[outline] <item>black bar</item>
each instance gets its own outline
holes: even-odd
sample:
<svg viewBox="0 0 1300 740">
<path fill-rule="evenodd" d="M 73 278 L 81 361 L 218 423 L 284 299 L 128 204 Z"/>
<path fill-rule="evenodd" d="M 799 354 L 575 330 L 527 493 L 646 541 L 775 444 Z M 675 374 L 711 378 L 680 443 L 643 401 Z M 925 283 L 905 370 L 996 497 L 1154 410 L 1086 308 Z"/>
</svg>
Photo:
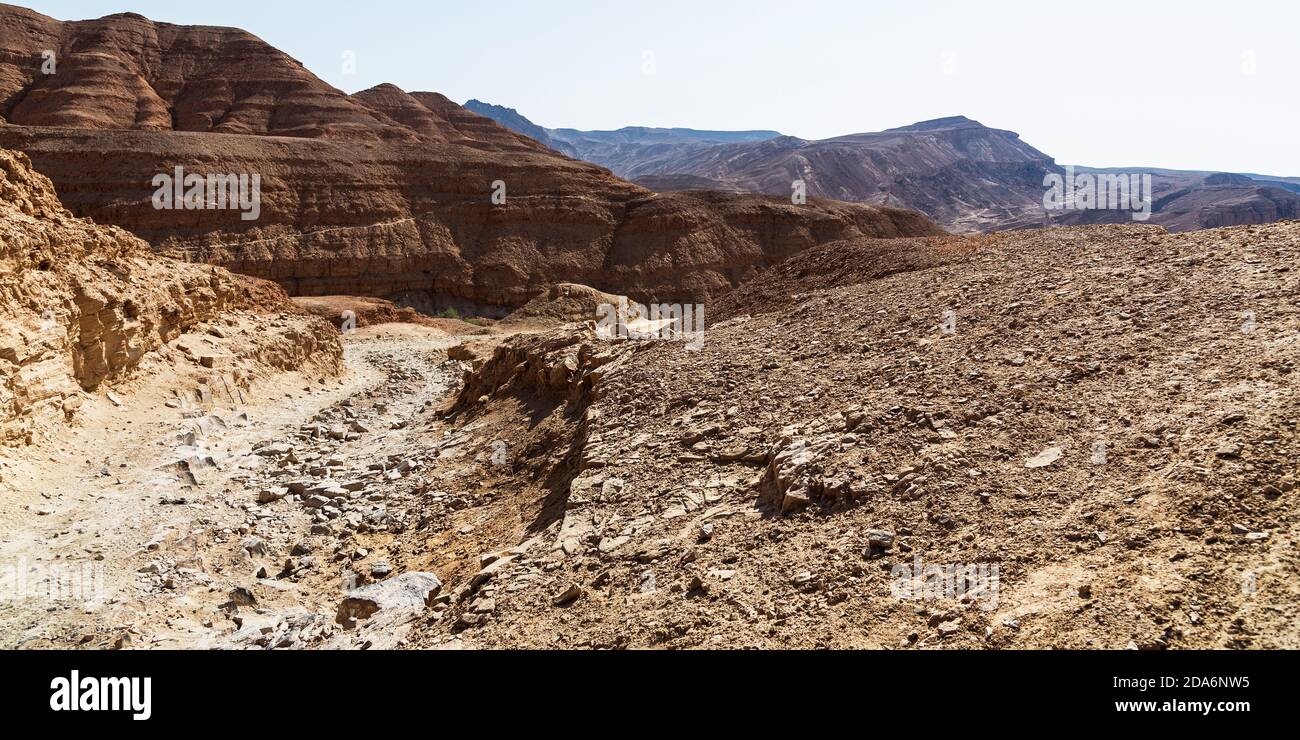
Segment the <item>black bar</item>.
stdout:
<svg viewBox="0 0 1300 740">
<path fill-rule="evenodd" d="M 129 725 L 192 730 L 201 717 L 226 717 L 250 727 L 291 718 L 295 727 L 317 726 L 332 730 L 431 711 L 438 717 L 507 711 L 501 720 L 532 718 L 539 730 L 570 715 L 597 711 L 649 723 L 659 714 L 675 723 L 697 712 L 704 723 L 747 714 L 785 713 L 831 723 L 878 716 L 917 722 L 916 729 L 953 724 L 977 729 L 1019 725 L 1037 717 L 1057 728 L 1250 726 L 1284 720 L 1296 703 L 1291 654 L 1262 652 L 1078 652 L 960 653 L 955 652 L 765 653 L 522 653 L 455 651 L 407 653 L 195 653 L 129 652 L 17 652 L 0 654 L 0 690 L 9 723 L 25 718 L 43 727 Z M 71 678 L 74 669 L 80 678 L 151 678 L 149 720 L 133 720 L 131 711 L 52 711 L 53 680 Z M 1119 712 L 1116 702 L 1153 702 L 1150 706 Z M 1193 709 L 1166 702 L 1211 702 L 1211 710 Z"/>
</svg>

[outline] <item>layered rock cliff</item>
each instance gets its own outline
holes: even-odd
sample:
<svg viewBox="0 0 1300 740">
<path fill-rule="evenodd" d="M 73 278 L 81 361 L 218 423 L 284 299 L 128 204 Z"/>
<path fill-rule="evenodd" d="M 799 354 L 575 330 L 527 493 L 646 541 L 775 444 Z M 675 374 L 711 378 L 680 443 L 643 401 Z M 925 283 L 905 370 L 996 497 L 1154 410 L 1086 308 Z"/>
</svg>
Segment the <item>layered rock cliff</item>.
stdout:
<svg viewBox="0 0 1300 740">
<path fill-rule="evenodd" d="M 918 214 L 874 207 L 814 202 L 802 207 L 770 198 L 700 194 L 658 195 L 614 177 L 605 169 L 565 158 L 434 93 L 408 93 L 388 84 L 349 96 L 322 82 L 289 57 L 242 30 L 164 25 L 131 14 L 65 24 L 10 5 L 0 8 L 0 92 L 8 125 L 0 127 L 0 145 L 28 152 L 36 168 L 53 179 L 63 200 L 75 214 L 128 229 L 163 253 L 274 280 L 293 294 L 401 296 L 418 305 L 467 304 L 488 314 L 521 305 L 557 282 L 578 282 L 647 300 L 709 301 L 758 270 L 800 250 L 835 238 L 937 234 L 938 228 Z M 261 191 L 255 220 L 247 210 L 155 208 L 156 179 L 179 169 L 183 174 L 258 176 Z M 43 49 L 51 49 L 59 63 L 53 75 L 41 70 Z"/>
</svg>

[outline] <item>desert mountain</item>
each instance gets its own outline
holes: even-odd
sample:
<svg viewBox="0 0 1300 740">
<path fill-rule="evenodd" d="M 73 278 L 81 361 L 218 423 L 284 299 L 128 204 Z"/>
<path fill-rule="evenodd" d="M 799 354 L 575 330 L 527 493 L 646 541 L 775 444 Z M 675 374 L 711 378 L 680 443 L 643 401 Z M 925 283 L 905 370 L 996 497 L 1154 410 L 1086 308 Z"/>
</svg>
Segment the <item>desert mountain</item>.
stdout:
<svg viewBox="0 0 1300 740">
<path fill-rule="evenodd" d="M 1141 168 L 1075 168 L 1079 174 L 1149 174 L 1152 179 L 1154 197 L 1152 222 L 1175 232 L 1249 224 L 1265 224 L 1286 219 L 1300 218 L 1300 185 L 1290 181 L 1296 178 L 1275 178 L 1267 176 Z M 1103 223 L 1121 221 L 1114 212 L 1090 211 L 1051 215 L 1052 222 L 1070 224 Z"/>
<path fill-rule="evenodd" d="M 593 157 L 584 157 L 568 142 L 552 137 L 547 129 L 535 124 L 523 116 L 516 109 L 493 105 L 474 99 L 465 102 L 464 109 L 491 119 L 502 126 L 532 139 L 549 148 L 569 156 L 594 162 Z M 626 176 L 612 168 L 610 168 L 620 177 Z"/>
<path fill-rule="evenodd" d="M 549 129 L 539 126 L 514 109 L 490 104 L 471 99 L 464 105 L 467 109 L 492 119 L 503 126 L 533 139 L 564 154 L 609 168 L 616 176 L 633 179 L 658 172 L 664 158 L 686 158 L 718 145 L 764 141 L 780 137 L 776 131 L 713 131 L 679 128 L 628 127 L 610 131 L 583 131 L 569 128 Z M 718 189 L 729 189 L 720 183 Z"/>
<path fill-rule="evenodd" d="M 1173 233 L 1155 225 L 1097 224 L 954 236 L 915 212 L 832 200 L 792 205 L 787 184 L 875 183 L 882 199 L 927 198 L 959 225 L 1029 218 L 1028 184 L 1057 166 L 1015 137 L 959 118 L 817 143 L 776 136 L 741 143 L 691 131 L 710 167 L 656 178 L 748 189 L 747 171 L 780 193 L 652 192 L 546 148 L 438 95 L 382 86 L 347 96 L 243 31 L 161 25 L 130 14 L 71 24 L 9 7 L 0 10 L 0 79 L 5 87 L 0 156 L 0 563 L 23 563 L 0 572 L 0 648 L 122 649 L 667 648 L 1239 649 L 1300 647 L 1297 489 L 1300 314 L 1300 222 Z M 1167 173 L 1159 211 L 1202 197 L 1184 216 L 1198 222 L 1230 192 L 1288 188 L 1226 173 Z M 607 322 L 628 298 L 709 302 L 707 325 L 693 337 L 653 316 Z M 502 321 L 419 316 L 376 295 L 506 313 Z M 39 592 L 82 564 L 99 570 L 77 593 Z M 666 134 L 624 132 L 638 148 Z M 961 194 L 999 200 L 1000 215 Z M 328 324 L 355 308 L 358 327 Z M 245 210 L 245 178 L 261 183 Z M 226 203 L 205 188 L 230 185 Z"/>
<path fill-rule="evenodd" d="M 0 77 L 4 98 L 0 145 L 26 152 L 75 214 L 128 229 L 165 254 L 274 280 L 293 294 L 405 297 L 412 304 L 435 308 L 452 304 L 491 314 L 521 305 L 555 282 L 579 282 L 648 299 L 704 302 L 797 251 L 838 238 L 936 233 L 937 227 L 916 213 L 857 205 L 816 202 L 799 208 L 777 198 L 692 193 L 659 195 L 612 176 L 602 168 L 568 159 L 432 92 L 406 92 L 387 84 L 350 96 L 320 81 L 297 62 L 249 33 L 235 29 L 169 25 L 127 13 L 91 21 L 61 22 L 15 6 L 0 6 Z M 228 209 L 155 207 L 155 178 L 176 173 L 260 176 L 259 213 Z"/>
<path fill-rule="evenodd" d="M 852 202 L 871 203 L 918 210 L 953 231 L 966 232 L 1022 228 L 1058 224 L 1116 223 L 1132 220 L 1130 212 L 1104 210 L 1080 212 L 1045 211 L 1043 204 L 1045 175 L 1065 173 L 1053 158 L 1025 143 L 1013 132 L 990 128 L 961 116 L 933 120 L 876 133 L 861 133 L 813 142 L 770 132 L 693 132 L 689 130 L 627 129 L 617 132 L 582 132 L 569 129 L 540 129 L 514 110 L 479 104 L 478 111 L 525 135 L 541 130 L 552 148 L 563 142 L 565 152 L 600 165 L 659 193 L 701 189 L 788 195 L 795 180 L 805 181 L 809 195 Z M 1142 168 L 1102 169 L 1079 167 L 1077 173 L 1139 173 L 1152 175 L 1153 213 L 1150 221 L 1176 231 L 1271 222 L 1300 215 L 1300 187 L 1293 178 Z M 669 131 L 685 131 L 691 135 L 672 135 Z"/>
<path fill-rule="evenodd" d="M 781 136 L 774 131 L 740 131 L 730 132 L 675 128 L 629 127 L 613 131 L 579 131 L 571 129 L 557 129 L 548 131 L 551 138 L 577 153 L 579 158 L 606 166 L 619 176 L 634 179 L 654 171 L 657 162 L 702 155 L 705 151 L 721 145 L 761 142 Z"/>
<path fill-rule="evenodd" d="M 788 193 L 795 179 L 805 182 L 810 195 L 843 200 L 898 204 L 906 202 L 952 228 L 964 231 L 1033 224 L 1041 207 L 1044 176 L 1057 170 L 1054 160 L 1025 143 L 1013 132 L 988 128 L 962 117 L 931 121 L 880 133 L 860 134 L 813 142 L 787 136 L 758 143 L 721 146 L 686 159 L 666 158 L 654 163 L 646 175 L 688 174 L 702 176 L 753 192 Z"/>
<path fill-rule="evenodd" d="M 637 167 L 636 182 L 665 192 L 698 186 L 680 178 L 701 177 L 727 190 L 775 194 L 789 191 L 793 178 L 805 181 L 811 195 L 847 201 L 875 203 L 919 210 L 951 230 L 967 232 L 1067 224 L 1132 222 L 1131 212 L 1118 210 L 1048 211 L 1043 208 L 1044 176 L 1064 170 L 1053 159 L 1025 143 L 1013 132 L 989 128 L 962 116 L 925 122 L 879 133 L 858 134 L 812 142 L 787 137 L 764 142 L 684 151 L 679 155 L 660 155 Z M 1122 172 L 1152 174 L 1153 210 L 1150 222 L 1177 231 L 1247 224 L 1263 224 L 1300 215 L 1300 196 L 1285 178 L 1234 176 L 1223 173 L 1190 173 L 1134 168 Z M 1091 168 L 1076 168 L 1077 174 L 1107 172 Z"/>
<path fill-rule="evenodd" d="M 6 598 L 0 605 L 0 646 L 8 648 L 778 648 L 1296 648 L 1296 624 L 1297 290 L 1297 223 L 1171 234 L 1155 226 L 1101 225 L 962 236 L 844 240 L 810 248 L 757 275 L 716 303 L 702 343 L 599 335 L 592 310 L 618 297 L 578 285 L 553 285 L 515 313 L 519 324 L 562 323 L 561 327 L 458 338 L 415 323 L 336 334 L 324 321 L 297 313 L 276 287 L 212 267 L 161 259 L 128 233 L 71 217 L 21 154 L 0 153 L 0 491 L 0 557 L 51 563 L 103 562 L 103 603 Z M 962 590 L 924 591 L 934 567 Z"/>
</svg>

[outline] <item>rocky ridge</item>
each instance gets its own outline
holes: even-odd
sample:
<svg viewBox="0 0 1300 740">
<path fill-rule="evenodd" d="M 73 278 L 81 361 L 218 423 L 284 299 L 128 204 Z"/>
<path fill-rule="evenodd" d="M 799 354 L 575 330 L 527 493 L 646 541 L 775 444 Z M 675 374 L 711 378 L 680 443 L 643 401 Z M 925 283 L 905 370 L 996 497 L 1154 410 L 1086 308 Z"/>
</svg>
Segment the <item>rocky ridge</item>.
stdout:
<svg viewBox="0 0 1300 740">
<path fill-rule="evenodd" d="M 1130 211 L 1048 211 L 1043 208 L 1044 177 L 1064 170 L 1050 157 L 1023 142 L 1017 134 L 987 127 L 960 115 L 874 133 L 862 133 L 814 141 L 767 132 L 724 132 L 631 128 L 610 132 L 585 132 L 568 129 L 540 129 L 516 111 L 472 101 L 476 111 L 560 151 L 596 163 L 659 193 L 702 189 L 786 195 L 795 179 L 804 181 L 809 195 L 846 201 L 873 203 L 921 211 L 948 229 L 962 233 L 1047 226 L 1132 222 Z M 1153 223 L 1177 231 L 1266 223 L 1297 217 L 1300 201 L 1293 178 L 1142 168 L 1099 169 L 1077 166 L 1077 173 L 1151 174 L 1153 195 Z"/>
</svg>

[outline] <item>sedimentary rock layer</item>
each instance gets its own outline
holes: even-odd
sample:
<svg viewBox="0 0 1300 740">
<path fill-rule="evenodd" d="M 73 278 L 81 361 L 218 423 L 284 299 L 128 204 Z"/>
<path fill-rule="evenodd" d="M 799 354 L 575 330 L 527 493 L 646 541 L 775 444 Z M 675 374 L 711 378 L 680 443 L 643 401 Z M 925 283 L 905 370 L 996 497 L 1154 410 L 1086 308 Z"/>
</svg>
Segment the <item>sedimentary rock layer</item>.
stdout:
<svg viewBox="0 0 1300 740">
<path fill-rule="evenodd" d="M 644 299 L 708 301 L 759 270 L 807 247 L 841 238 L 938 234 L 938 228 L 916 213 L 814 201 L 801 207 L 770 198 L 705 194 L 656 195 L 589 164 L 568 159 L 438 95 L 383 85 L 349 96 L 318 79 L 290 57 L 239 29 L 172 26 L 131 14 L 67 23 L 5 5 L 0 8 L 0 97 L 7 126 L 0 126 L 0 145 L 27 152 L 75 214 L 128 229 L 165 254 L 274 280 L 293 294 L 400 296 L 427 306 L 468 304 L 487 312 L 522 305 L 557 282 L 578 282 Z M 257 209 L 158 207 L 153 200 L 159 176 L 181 180 L 188 175 L 258 177 Z M 43 65 L 48 50 L 57 64 L 51 74 Z"/>
</svg>

